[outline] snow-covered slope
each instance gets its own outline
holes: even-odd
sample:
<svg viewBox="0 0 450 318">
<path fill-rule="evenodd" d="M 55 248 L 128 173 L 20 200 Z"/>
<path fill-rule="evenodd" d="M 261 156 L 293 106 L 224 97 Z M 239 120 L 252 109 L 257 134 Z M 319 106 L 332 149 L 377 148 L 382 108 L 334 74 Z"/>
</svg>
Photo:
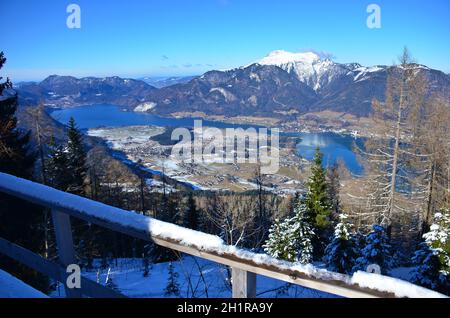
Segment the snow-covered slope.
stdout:
<svg viewBox="0 0 450 318">
<path fill-rule="evenodd" d="M 173 294 L 167 295 L 165 291 L 169 277 L 169 262 L 151 264 L 148 277 L 143 276 L 143 259 L 115 259 L 109 262 L 106 268 L 101 268 L 101 260 L 94 260 L 94 268 L 88 271 L 83 271 L 83 275 L 94 281 L 98 280 L 104 286 L 109 272 L 109 278 L 114 284 L 119 292 L 131 298 L 176 298 L 180 297 L 193 298 L 230 298 L 232 294 L 226 267 L 197 257 L 185 256 L 179 260 L 172 262 L 173 269 L 177 276 L 175 280 L 179 288 L 179 294 Z M 297 297 L 312 298 L 334 298 L 338 296 L 299 286 L 293 285 L 264 276 L 257 276 L 257 296 L 268 298 L 293 298 Z M 60 283 L 51 295 L 53 297 L 64 297 L 64 289 Z"/>
<path fill-rule="evenodd" d="M 346 64 L 337 63 L 328 58 L 322 58 L 317 54 L 313 52 L 293 53 L 281 50 L 277 50 L 272 52 L 256 63 L 263 65 L 274 65 L 279 67 L 290 73 L 296 74 L 299 80 L 305 83 L 312 88 L 317 91 L 329 84 L 334 80 L 342 76 L 347 76 L 356 69 L 362 66 L 356 63 Z"/>
</svg>

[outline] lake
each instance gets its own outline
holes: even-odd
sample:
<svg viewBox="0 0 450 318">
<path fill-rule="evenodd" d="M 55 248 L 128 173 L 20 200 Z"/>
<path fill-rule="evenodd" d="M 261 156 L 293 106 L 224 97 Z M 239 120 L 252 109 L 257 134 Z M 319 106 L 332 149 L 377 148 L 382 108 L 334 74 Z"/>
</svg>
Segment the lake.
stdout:
<svg viewBox="0 0 450 318">
<path fill-rule="evenodd" d="M 94 105 L 71 108 L 52 110 L 50 114 L 55 120 L 65 124 L 69 121 L 70 117 L 74 118 L 79 128 L 84 129 L 107 127 L 113 127 L 143 125 L 168 126 L 175 127 L 192 127 L 196 118 L 167 118 L 147 113 L 124 111 L 119 106 L 109 105 Z M 363 173 L 363 168 L 359 163 L 353 149 L 354 142 L 362 145 L 362 139 L 357 138 L 347 135 L 342 135 L 330 132 L 322 133 L 288 133 L 291 135 L 300 136 L 302 140 L 297 146 L 297 150 L 299 155 L 308 160 L 313 159 L 315 149 L 318 145 L 324 155 L 324 165 L 327 166 L 335 164 L 337 160 L 341 159 L 352 173 L 359 175 Z M 207 126 L 221 128 L 236 128 L 240 127 L 245 129 L 251 127 L 258 127 L 254 125 L 249 125 L 233 124 L 215 121 L 203 120 L 203 126 Z"/>
</svg>

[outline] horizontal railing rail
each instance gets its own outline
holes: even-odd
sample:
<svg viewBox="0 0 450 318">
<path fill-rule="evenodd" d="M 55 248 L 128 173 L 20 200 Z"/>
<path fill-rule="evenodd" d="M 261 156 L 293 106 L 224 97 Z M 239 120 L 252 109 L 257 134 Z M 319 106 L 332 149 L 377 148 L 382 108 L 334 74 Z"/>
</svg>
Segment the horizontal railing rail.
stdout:
<svg viewBox="0 0 450 318">
<path fill-rule="evenodd" d="M 303 265 L 281 261 L 264 254 L 259 254 L 225 244 L 219 237 L 201 232 L 195 231 L 133 212 L 124 210 L 103 204 L 99 202 L 57 190 L 53 188 L 9 175 L 0 172 L 0 192 L 25 200 L 52 210 L 60 262 L 65 266 L 75 262 L 69 216 L 78 218 L 111 230 L 140 239 L 153 242 L 158 245 L 225 265 L 230 266 L 232 270 L 232 297 L 256 297 L 256 274 L 344 297 L 446 297 L 441 294 L 404 281 L 381 275 L 373 274 L 359 271 L 352 276 L 332 272 L 309 265 Z M 79 297 L 73 290 L 66 289 L 68 296 Z M 0 243 L 0 252 L 5 253 L 5 243 L 3 239 Z"/>
</svg>

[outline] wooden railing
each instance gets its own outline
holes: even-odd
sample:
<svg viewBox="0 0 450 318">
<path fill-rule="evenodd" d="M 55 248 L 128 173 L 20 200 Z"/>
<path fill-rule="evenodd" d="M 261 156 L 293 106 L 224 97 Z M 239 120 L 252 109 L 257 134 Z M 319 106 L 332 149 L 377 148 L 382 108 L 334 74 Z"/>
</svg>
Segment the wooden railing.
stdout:
<svg viewBox="0 0 450 318">
<path fill-rule="evenodd" d="M 2 173 L 0 173 L 0 192 L 5 193 L 47 208 L 51 208 L 59 257 L 59 265 L 12 243 L 0 238 L 0 252 L 34 269 L 63 283 L 68 297 L 123 297 L 123 295 L 83 277 L 81 283 L 81 289 L 69 289 L 65 284 L 67 276 L 66 267 L 76 262 L 73 244 L 70 217 L 75 217 L 114 231 L 147 241 L 153 242 L 158 245 L 228 266 L 232 268 L 232 296 L 238 298 L 249 298 L 256 297 L 256 274 L 344 297 L 439 297 L 443 295 L 406 282 L 402 282 L 388 277 L 364 272 L 358 272 L 351 276 L 331 272 L 309 265 L 305 266 L 276 260 L 264 254 L 258 254 L 233 246 L 225 245 L 218 237 L 164 222 L 132 212 L 116 208 L 94 201 L 67 193 L 39 184 Z M 379 278 L 380 282 L 375 289 L 371 283 L 370 288 L 366 287 L 367 278 Z"/>
</svg>

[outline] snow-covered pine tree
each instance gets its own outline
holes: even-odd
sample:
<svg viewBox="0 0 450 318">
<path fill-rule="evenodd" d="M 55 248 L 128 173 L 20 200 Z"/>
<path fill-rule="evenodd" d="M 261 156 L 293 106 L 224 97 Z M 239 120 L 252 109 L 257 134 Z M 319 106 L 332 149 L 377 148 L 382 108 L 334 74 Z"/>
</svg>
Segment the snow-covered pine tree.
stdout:
<svg viewBox="0 0 450 318">
<path fill-rule="evenodd" d="M 325 250 L 324 262 L 329 270 L 342 273 L 351 273 L 355 260 L 357 256 L 356 243 L 350 232 L 350 225 L 347 221 L 348 216 L 342 212 L 339 216 L 339 221 L 335 227 L 334 236 L 332 240 L 328 245 Z"/>
<path fill-rule="evenodd" d="M 179 297 L 180 295 L 180 288 L 177 279 L 179 274 L 174 271 L 173 263 L 171 261 L 169 264 L 168 271 L 169 277 L 168 275 L 168 280 L 167 285 L 164 291 L 165 296 L 174 296 Z"/>
<path fill-rule="evenodd" d="M 309 263 L 312 261 L 313 249 L 312 241 L 315 235 L 311 221 L 308 214 L 308 210 L 305 204 L 300 201 L 298 201 L 295 206 L 294 211 L 294 216 L 285 220 L 281 223 L 275 222 L 270 231 L 270 235 L 268 240 L 264 246 L 265 251 L 270 255 L 277 258 L 293 262 L 297 261 L 303 264 Z"/>
<path fill-rule="evenodd" d="M 289 238 L 287 235 L 287 222 L 282 222 L 281 223 L 279 219 L 275 219 L 273 226 L 269 229 L 269 234 L 268 239 L 263 246 L 265 252 L 275 258 L 285 260 L 295 260 L 296 252 L 292 245 L 289 244 Z"/>
<path fill-rule="evenodd" d="M 293 244 L 297 254 L 296 260 L 303 264 L 311 263 L 313 256 L 313 246 L 312 241 L 315 236 L 314 230 L 314 226 L 309 222 L 308 213 L 308 209 L 306 205 L 301 202 L 298 202 L 295 208 L 295 215 L 290 221 L 291 226 L 288 229 L 288 237 L 292 239 Z"/>
<path fill-rule="evenodd" d="M 352 270 L 353 271 L 361 270 L 365 271 L 369 265 L 375 264 L 379 266 L 382 274 L 386 274 L 395 264 L 394 259 L 394 253 L 390 241 L 389 237 L 387 235 L 386 230 L 382 225 L 375 224 L 372 231 L 366 236 L 365 241 L 365 245 L 362 249 L 360 253 L 360 257 L 356 258 L 356 263 Z"/>
<path fill-rule="evenodd" d="M 412 259 L 412 263 L 418 266 L 413 273 L 412 278 L 413 282 L 422 286 L 436 290 L 450 295 L 450 241 L 449 237 L 450 217 L 449 213 L 436 213 L 434 217 L 434 221 L 430 228 L 430 231 L 423 235 L 424 241 L 420 244 L 418 249 Z"/>
</svg>

